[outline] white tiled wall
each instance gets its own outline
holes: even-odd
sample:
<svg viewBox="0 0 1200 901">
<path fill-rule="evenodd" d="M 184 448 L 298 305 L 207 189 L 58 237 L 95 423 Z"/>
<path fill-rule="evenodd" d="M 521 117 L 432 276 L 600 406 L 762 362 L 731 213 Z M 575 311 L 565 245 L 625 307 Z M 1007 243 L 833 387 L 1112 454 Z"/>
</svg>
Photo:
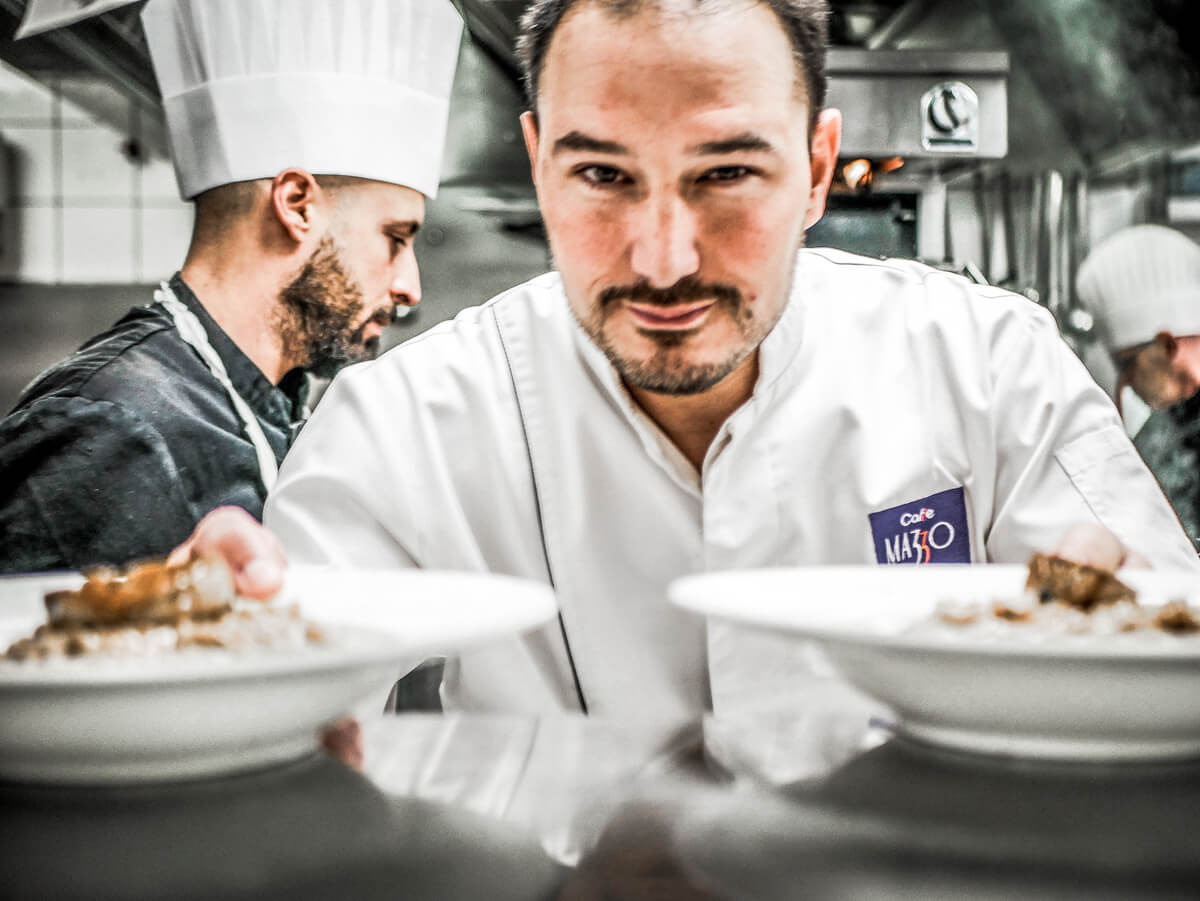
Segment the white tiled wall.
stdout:
<svg viewBox="0 0 1200 901">
<path fill-rule="evenodd" d="M 86 111 L 56 90 L 57 81 L 48 86 L 0 63 L 0 173 L 0 282 L 79 283 L 147 283 L 167 277 L 181 265 L 191 231 L 192 207 L 178 198 L 171 164 L 164 158 L 132 160 L 126 154 L 127 142 L 139 138 L 143 116 L 133 103 L 117 99 L 129 113 L 123 130 L 92 120 Z M 67 91 L 73 98 L 89 91 L 112 91 L 105 84 L 81 84 L 76 76 Z M 113 98 L 107 98 L 107 108 L 113 108 Z"/>
</svg>

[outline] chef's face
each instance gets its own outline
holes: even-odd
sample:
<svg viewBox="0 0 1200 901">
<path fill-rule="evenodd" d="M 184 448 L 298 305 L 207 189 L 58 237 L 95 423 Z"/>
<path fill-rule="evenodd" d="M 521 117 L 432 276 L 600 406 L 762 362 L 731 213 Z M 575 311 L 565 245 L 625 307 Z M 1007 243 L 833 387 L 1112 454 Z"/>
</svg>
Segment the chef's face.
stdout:
<svg viewBox="0 0 1200 901">
<path fill-rule="evenodd" d="M 1179 364 L 1176 358 L 1178 345 L 1176 339 L 1164 332 L 1152 341 L 1126 348 L 1114 354 L 1113 358 L 1119 374 L 1119 387 L 1127 384 L 1152 409 L 1161 410 L 1190 398 L 1200 387 L 1187 368 Z"/>
<path fill-rule="evenodd" d="M 551 249 L 574 316 L 631 387 L 664 394 L 699 394 L 742 366 L 753 365 L 754 351 L 782 314 L 804 229 L 820 218 L 836 155 L 841 120 L 833 110 L 822 114 L 810 144 L 804 87 L 782 26 L 765 4 L 727 3 L 693 16 L 645 9 L 623 18 L 586 3 L 569 12 L 555 31 L 542 68 L 536 118 L 527 112 L 522 122 Z"/>
<path fill-rule="evenodd" d="M 378 353 L 383 328 L 393 322 L 397 305 L 414 306 L 420 299 L 419 275 L 412 242 L 424 216 L 424 196 L 415 190 L 391 184 L 357 179 L 339 179 L 327 189 L 332 196 L 333 214 L 316 247 L 293 280 L 281 292 L 283 319 L 281 330 L 290 356 L 315 374 L 328 377 L 347 364 L 373 358 Z"/>
</svg>

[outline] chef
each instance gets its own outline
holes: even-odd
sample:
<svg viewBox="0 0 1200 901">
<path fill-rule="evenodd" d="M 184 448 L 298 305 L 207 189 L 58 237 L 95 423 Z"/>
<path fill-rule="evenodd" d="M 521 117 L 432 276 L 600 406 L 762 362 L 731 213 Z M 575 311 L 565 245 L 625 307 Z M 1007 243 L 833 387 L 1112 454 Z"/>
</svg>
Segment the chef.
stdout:
<svg viewBox="0 0 1200 901">
<path fill-rule="evenodd" d="M 1134 443 L 1163 488 L 1190 538 L 1200 547 L 1200 246 L 1182 233 L 1160 225 L 1137 225 L 1120 230 L 1099 243 L 1082 263 L 1076 280 L 1080 301 L 1095 315 L 1100 337 L 1119 372 L 1117 394 L 1127 384 L 1153 411 L 1134 437 Z"/>
<path fill-rule="evenodd" d="M 185 538 L 205 513 L 221 505 L 236 505 L 257 518 L 281 460 L 306 414 L 307 372 L 328 376 L 344 365 L 372 357 L 397 306 L 417 304 L 421 293 L 412 242 L 437 183 L 462 20 L 447 0 L 150 0 L 142 18 L 162 96 L 180 194 L 196 207 L 191 244 L 181 269 L 121 321 L 38 378 L 0 428 L 0 572 L 81 568 L 164 554 Z"/>
<path fill-rule="evenodd" d="M 840 113 L 824 107 L 824 4 L 809 2 L 622 2 L 537 0 L 526 13 L 520 45 L 531 106 L 521 121 L 556 270 L 468 310 L 370 364 L 341 373 L 288 459 L 265 510 L 266 532 L 222 511 L 205 522 L 179 555 L 216 549 L 242 570 L 244 588 L 268 590 L 285 559 L 343 567 L 427 567 L 506 573 L 551 583 L 562 613 L 554 627 L 459 657 L 447 666 L 442 698 L 452 707 L 529 712 L 568 709 L 661 720 L 692 718 L 711 704 L 718 714 L 747 697 L 784 694 L 804 685 L 804 649 L 707 624 L 669 606 L 665 587 L 679 575 L 730 568 L 832 564 L 922 565 L 947 562 L 1025 561 L 1032 550 L 1054 548 L 1077 522 L 1111 543 L 1110 566 L 1136 554 L 1160 566 L 1196 566 L 1195 556 L 1163 497 L 1126 438 L 1113 406 L 1060 339 L 1051 316 L 1028 300 L 910 262 L 885 262 L 803 245 L 804 230 L 821 217 L 839 149 Z"/>
</svg>

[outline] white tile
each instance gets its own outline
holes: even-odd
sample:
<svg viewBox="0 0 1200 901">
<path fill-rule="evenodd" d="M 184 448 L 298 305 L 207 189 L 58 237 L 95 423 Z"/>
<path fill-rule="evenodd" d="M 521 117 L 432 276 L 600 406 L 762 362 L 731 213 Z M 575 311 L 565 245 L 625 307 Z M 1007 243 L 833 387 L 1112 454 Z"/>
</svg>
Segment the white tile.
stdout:
<svg viewBox="0 0 1200 901">
<path fill-rule="evenodd" d="M 178 201 L 174 207 L 148 208 L 141 210 L 141 270 L 138 281 L 153 282 L 167 278 L 181 267 L 190 241 L 193 219 L 192 205 Z"/>
<path fill-rule="evenodd" d="M 58 78 L 56 85 L 60 101 L 59 111 L 63 124 L 70 127 L 95 123 L 106 123 L 119 130 L 130 129 L 133 102 L 119 90 L 106 81 L 95 76 L 77 75 L 65 75 Z"/>
<path fill-rule="evenodd" d="M 10 168 L 8 173 L 9 185 L 9 195 L 17 205 L 38 204 L 50 204 L 57 193 L 56 188 L 54 153 L 55 131 L 49 128 L 4 128 L 0 136 L 4 143 Z"/>
<path fill-rule="evenodd" d="M 100 127 L 62 129 L 61 135 L 63 160 L 62 167 L 62 193 L 64 206 L 94 204 L 104 201 L 131 206 L 134 198 L 136 166 L 127 160 L 120 149 L 127 136 L 111 129 Z"/>
<path fill-rule="evenodd" d="M 62 210 L 63 220 L 63 282 L 92 283 L 131 282 L 136 280 L 134 244 L 134 210 L 130 208 L 100 208 L 66 207 Z"/>
<path fill-rule="evenodd" d="M 3 219 L 0 229 L 0 279 L 21 282 L 56 282 L 56 243 L 57 239 L 56 218 L 58 210 L 49 206 L 39 207 L 13 207 L 0 212 Z"/>
<path fill-rule="evenodd" d="M 169 159 L 158 157 L 151 157 L 138 166 L 138 174 L 143 205 L 171 207 L 184 203 L 180 198 L 173 165 Z"/>
<path fill-rule="evenodd" d="M 165 124 L 161 115 L 144 109 L 139 109 L 137 117 L 137 135 L 143 155 L 138 167 L 142 205 L 174 207 L 182 202 L 179 194 L 173 166 L 169 156 Z"/>
<path fill-rule="evenodd" d="M 4 127 L 5 123 L 15 120 L 19 121 L 48 122 L 52 119 L 53 96 L 50 89 L 19 71 L 0 62 L 0 128 Z"/>
</svg>

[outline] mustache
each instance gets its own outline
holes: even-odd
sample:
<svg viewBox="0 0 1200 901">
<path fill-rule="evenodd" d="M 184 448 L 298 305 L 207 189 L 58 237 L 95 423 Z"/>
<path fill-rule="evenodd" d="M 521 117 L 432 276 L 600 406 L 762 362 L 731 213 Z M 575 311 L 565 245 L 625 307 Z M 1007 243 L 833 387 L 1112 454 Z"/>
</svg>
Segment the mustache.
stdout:
<svg viewBox="0 0 1200 901">
<path fill-rule="evenodd" d="M 655 288 L 644 280 L 622 286 L 611 286 L 602 290 L 598 296 L 599 306 L 603 309 L 621 301 L 630 301 L 642 304 L 667 307 L 695 301 L 714 299 L 720 304 L 735 306 L 742 304 L 742 294 L 737 287 L 717 282 L 706 282 L 695 276 L 688 276 L 666 288 Z"/>
<path fill-rule="evenodd" d="M 398 320 L 398 307 L 394 304 L 388 304 L 387 306 L 378 308 L 367 321 L 386 327 L 395 324 Z"/>
<path fill-rule="evenodd" d="M 394 304 L 386 307 L 380 307 L 366 320 L 353 331 L 350 336 L 351 342 L 355 344 L 364 343 L 364 339 L 366 327 L 373 323 L 386 327 L 391 325 L 398 321 L 398 309 Z M 379 346 L 379 339 L 373 338 L 367 341 L 368 349 Z"/>
</svg>

